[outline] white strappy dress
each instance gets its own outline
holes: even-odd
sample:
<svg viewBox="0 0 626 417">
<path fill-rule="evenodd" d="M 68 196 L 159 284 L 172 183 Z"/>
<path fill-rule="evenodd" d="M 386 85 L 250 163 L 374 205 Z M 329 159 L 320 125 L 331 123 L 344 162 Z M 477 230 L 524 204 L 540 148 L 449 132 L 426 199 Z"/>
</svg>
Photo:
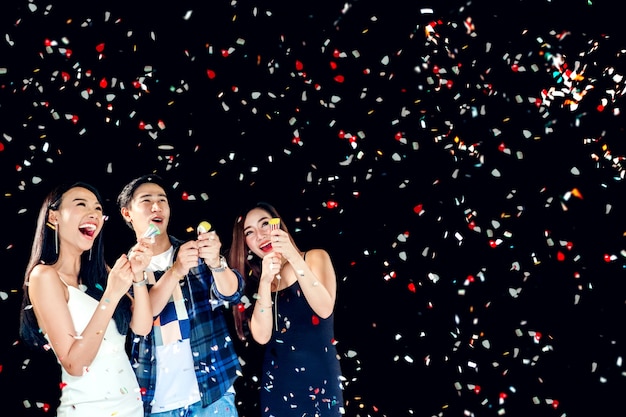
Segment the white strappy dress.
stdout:
<svg viewBox="0 0 626 417">
<path fill-rule="evenodd" d="M 143 408 L 139 386 L 125 349 L 125 336 L 119 333 L 115 324 L 114 320 L 110 320 L 101 345 L 95 358 L 89 367 L 85 369 L 82 376 L 71 376 L 61 365 L 61 394 L 60 405 L 57 410 L 57 417 L 143 417 Z M 79 289 L 66 284 L 69 291 L 68 305 L 76 331 L 76 335 L 81 335 L 98 306 L 99 302 Z"/>
</svg>

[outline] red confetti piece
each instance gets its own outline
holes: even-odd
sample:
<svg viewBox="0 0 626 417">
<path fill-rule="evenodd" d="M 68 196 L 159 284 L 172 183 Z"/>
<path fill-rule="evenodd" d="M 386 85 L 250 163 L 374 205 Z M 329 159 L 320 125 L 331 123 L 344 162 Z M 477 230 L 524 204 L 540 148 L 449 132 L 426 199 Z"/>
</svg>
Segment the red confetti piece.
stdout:
<svg viewBox="0 0 626 417">
<path fill-rule="evenodd" d="M 102 53 L 105 47 L 105 43 L 101 43 L 96 46 L 96 50 L 98 53 Z"/>
<path fill-rule="evenodd" d="M 414 283 L 409 283 L 408 286 L 409 291 L 413 292 L 411 293 L 416 293 L 416 287 Z"/>
<path fill-rule="evenodd" d="M 338 207 L 338 203 L 336 201 L 329 200 L 326 204 L 327 207 L 333 209 Z"/>
<path fill-rule="evenodd" d="M 189 196 L 187 192 L 183 192 L 181 197 L 183 201 L 187 201 L 189 198 Z"/>
<path fill-rule="evenodd" d="M 108 85 L 108 80 L 107 82 L 106 78 L 102 78 L 99 83 L 99 86 L 102 88 L 106 88 Z"/>
<path fill-rule="evenodd" d="M 209 79 L 214 79 L 216 76 L 216 72 L 210 69 L 207 69 L 206 72 Z"/>
<path fill-rule="evenodd" d="M 303 63 L 301 61 L 297 60 L 296 59 L 295 66 L 297 71 L 302 71 L 303 69 Z"/>
<path fill-rule="evenodd" d="M 617 256 L 615 255 L 605 254 L 604 257 L 605 262 L 611 262 L 616 260 L 617 258 Z"/>
<path fill-rule="evenodd" d="M 313 325 L 319 325 L 320 321 L 318 316 L 314 315 L 313 315 L 311 320 Z"/>
</svg>

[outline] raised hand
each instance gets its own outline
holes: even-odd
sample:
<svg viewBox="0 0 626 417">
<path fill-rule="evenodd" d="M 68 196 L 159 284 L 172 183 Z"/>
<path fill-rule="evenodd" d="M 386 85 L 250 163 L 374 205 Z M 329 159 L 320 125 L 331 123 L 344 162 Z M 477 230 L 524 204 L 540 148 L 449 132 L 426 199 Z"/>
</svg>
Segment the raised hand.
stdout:
<svg viewBox="0 0 626 417">
<path fill-rule="evenodd" d="M 190 268 L 198 265 L 199 254 L 197 241 L 193 240 L 186 242 L 180 246 L 176 259 L 172 267 L 179 276 L 183 276 L 187 274 Z"/>
<path fill-rule="evenodd" d="M 203 259 L 206 264 L 214 267 L 219 266 L 219 261 L 221 246 L 221 242 L 218 236 L 214 230 L 209 232 L 203 232 L 198 234 L 198 239 L 197 241 L 199 257 Z"/>
<path fill-rule="evenodd" d="M 280 229 L 275 229 L 270 232 L 271 240 L 272 247 L 274 252 L 278 252 L 284 258 L 289 262 L 290 262 L 300 256 L 300 252 L 298 250 L 294 245 L 289 236 L 286 232 Z"/>
<path fill-rule="evenodd" d="M 144 237 L 139 240 L 130 250 L 129 259 L 133 273 L 138 274 L 145 270 L 150 263 L 151 259 L 153 255 L 153 245 L 154 239 L 150 237 Z"/>
<path fill-rule="evenodd" d="M 132 270 L 131 263 L 126 254 L 122 254 L 117 260 L 109 272 L 105 294 L 108 297 L 118 300 L 127 293 L 132 284 L 134 275 Z"/>
</svg>

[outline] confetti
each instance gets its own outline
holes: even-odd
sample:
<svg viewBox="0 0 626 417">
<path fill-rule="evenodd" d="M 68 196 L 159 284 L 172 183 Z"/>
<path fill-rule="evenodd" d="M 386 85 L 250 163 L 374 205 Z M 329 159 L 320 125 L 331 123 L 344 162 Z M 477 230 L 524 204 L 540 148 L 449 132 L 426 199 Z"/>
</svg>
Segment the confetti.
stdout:
<svg viewBox="0 0 626 417">
<path fill-rule="evenodd" d="M 623 316 L 625 307 L 626 231 L 623 201 L 626 152 L 623 142 L 626 44 L 617 12 L 596 2 L 516 1 L 485 7 L 470 1 L 442 6 L 351 1 L 336 9 L 320 2 L 294 7 L 269 1 L 260 6 L 226 2 L 189 8 L 174 3 L 158 10 L 119 4 L 50 7 L 28 1 L 28 8 L 3 7 L 4 42 L 0 45 L 0 144 L 2 213 L 17 230 L 32 231 L 42 193 L 62 180 L 79 175 L 94 183 L 111 204 L 105 209 L 115 213 L 114 198 L 131 175 L 154 172 L 168 178 L 170 202 L 182 214 L 171 223 L 210 216 L 226 250 L 232 218 L 249 198 L 266 199 L 278 207 L 303 251 L 320 244 L 331 254 L 337 275 L 336 334 L 345 381 L 346 415 L 468 415 L 573 415 L 590 401 L 598 416 L 617 407 L 626 382 L 622 364 L 624 340 L 614 318 Z M 0 255 L 9 269 L 0 294 L 4 315 L 15 317 L 32 236 L 22 233 L 1 236 Z M 241 416 L 254 415 L 259 377 L 251 347 L 238 350 L 245 364 L 239 384 Z M 132 240 L 120 218 L 105 227 L 107 253 L 125 252 Z M 13 414 L 49 403 L 32 394 L 3 399 L 1 403 L 17 402 Z M 25 376 L 26 369 L 17 375 L 24 393 L 33 393 L 32 381 L 46 385 L 44 376 Z M 379 384 L 381 380 L 410 380 L 412 384 Z M 0 378 L 15 372 L 5 364 Z M 6 334 L 8 345 L 18 336 Z"/>
</svg>

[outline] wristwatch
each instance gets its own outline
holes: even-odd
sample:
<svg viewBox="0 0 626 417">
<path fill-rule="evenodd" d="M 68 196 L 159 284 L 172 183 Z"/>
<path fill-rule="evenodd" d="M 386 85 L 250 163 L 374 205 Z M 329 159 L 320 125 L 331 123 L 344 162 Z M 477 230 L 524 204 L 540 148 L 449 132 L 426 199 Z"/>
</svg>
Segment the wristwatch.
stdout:
<svg viewBox="0 0 626 417">
<path fill-rule="evenodd" d="M 218 267 L 213 267 L 210 265 L 208 265 L 209 269 L 214 273 L 218 272 L 222 272 L 226 270 L 228 267 L 228 266 L 227 262 L 224 256 L 220 255 L 219 259 L 220 261 L 220 266 Z"/>
</svg>

